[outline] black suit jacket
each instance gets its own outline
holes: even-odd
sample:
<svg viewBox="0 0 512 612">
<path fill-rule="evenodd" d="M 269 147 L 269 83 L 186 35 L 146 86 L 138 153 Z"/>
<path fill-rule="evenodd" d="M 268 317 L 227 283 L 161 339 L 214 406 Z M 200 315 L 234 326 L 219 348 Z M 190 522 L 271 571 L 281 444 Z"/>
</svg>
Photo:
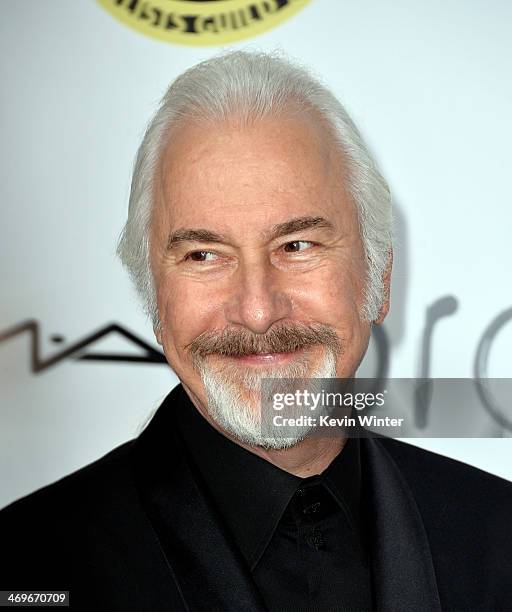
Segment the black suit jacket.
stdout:
<svg viewBox="0 0 512 612">
<path fill-rule="evenodd" d="M 88 466 L 8 506 L 0 512 L 0 590 L 70 590 L 71 609 L 148 612 L 192 610 L 261 611 L 265 608 L 245 563 L 207 495 L 173 426 L 184 393 L 181 385 L 171 392 L 141 435 Z M 474 468 L 394 440 L 381 438 L 361 440 L 367 534 L 370 543 L 372 580 L 375 610 L 388 612 L 483 611 L 512 611 L 512 484 Z"/>
</svg>

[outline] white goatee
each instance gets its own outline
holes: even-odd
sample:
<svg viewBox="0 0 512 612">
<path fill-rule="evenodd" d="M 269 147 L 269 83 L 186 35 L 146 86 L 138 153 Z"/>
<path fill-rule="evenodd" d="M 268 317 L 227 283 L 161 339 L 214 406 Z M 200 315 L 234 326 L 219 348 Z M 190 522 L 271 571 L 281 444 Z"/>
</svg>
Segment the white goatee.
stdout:
<svg viewBox="0 0 512 612">
<path fill-rule="evenodd" d="M 326 347 L 321 362 L 314 372 L 308 377 L 308 360 L 303 357 L 288 366 L 277 368 L 260 368 L 256 371 L 238 366 L 228 366 L 220 372 L 215 372 L 205 358 L 200 365 L 199 371 L 206 393 L 208 404 L 207 408 L 210 415 L 221 428 L 245 444 L 272 449 L 281 449 L 290 448 L 305 438 L 313 427 L 286 427 L 286 438 L 284 435 L 283 428 L 272 424 L 271 414 L 262 414 L 262 400 L 261 396 L 262 380 L 266 378 L 286 379 L 317 378 L 334 378 L 336 374 L 336 357 L 333 350 Z M 265 401 L 266 406 L 271 405 Z"/>
</svg>

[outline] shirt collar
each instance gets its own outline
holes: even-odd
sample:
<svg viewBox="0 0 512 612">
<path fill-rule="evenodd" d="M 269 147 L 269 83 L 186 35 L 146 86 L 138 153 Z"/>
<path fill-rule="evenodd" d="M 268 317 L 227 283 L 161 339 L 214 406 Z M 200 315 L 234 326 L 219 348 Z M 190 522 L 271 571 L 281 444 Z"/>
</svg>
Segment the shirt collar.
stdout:
<svg viewBox="0 0 512 612">
<path fill-rule="evenodd" d="M 321 475 L 305 479 L 298 477 L 283 470 L 235 443 L 216 430 L 197 410 L 181 386 L 180 401 L 180 410 L 176 412 L 176 423 L 178 432 L 216 505 L 250 567 L 254 567 L 264 551 L 291 499 L 299 487 L 314 481 L 321 482 L 334 497 L 346 515 L 349 523 L 353 529 L 360 530 L 361 467 L 358 438 L 348 439 L 343 449 Z"/>
</svg>

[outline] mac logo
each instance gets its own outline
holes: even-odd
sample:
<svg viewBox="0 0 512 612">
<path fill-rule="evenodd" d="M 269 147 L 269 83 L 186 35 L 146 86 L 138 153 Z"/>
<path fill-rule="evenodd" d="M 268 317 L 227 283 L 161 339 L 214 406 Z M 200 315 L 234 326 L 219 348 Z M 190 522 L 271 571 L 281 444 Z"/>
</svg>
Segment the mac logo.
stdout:
<svg viewBox="0 0 512 612">
<path fill-rule="evenodd" d="M 39 323 L 35 320 L 27 320 L 0 333 L 0 342 L 6 341 L 21 334 L 28 333 L 31 343 L 31 372 L 38 374 L 64 360 L 68 359 L 84 361 L 102 361 L 148 363 L 167 363 L 164 354 L 153 347 L 137 336 L 120 325 L 115 323 L 110 324 L 85 336 L 62 350 L 58 351 L 49 358 L 42 359 L 40 355 L 40 336 Z M 113 333 L 119 334 L 140 349 L 140 354 L 106 353 L 93 352 L 89 349 L 95 342 Z M 63 336 L 51 336 L 53 343 L 60 343 L 64 341 Z"/>
</svg>

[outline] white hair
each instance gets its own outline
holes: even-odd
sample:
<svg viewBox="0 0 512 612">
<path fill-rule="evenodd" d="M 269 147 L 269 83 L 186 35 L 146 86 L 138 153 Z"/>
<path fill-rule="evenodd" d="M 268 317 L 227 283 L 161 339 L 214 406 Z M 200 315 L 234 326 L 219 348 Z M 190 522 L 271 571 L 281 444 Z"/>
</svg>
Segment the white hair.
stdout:
<svg viewBox="0 0 512 612">
<path fill-rule="evenodd" d="M 211 417 L 226 431 L 243 443 L 275 450 L 290 448 L 307 437 L 315 429 L 315 425 L 283 427 L 275 424 L 273 418 L 276 414 L 272 409 L 272 397 L 275 389 L 291 389 L 298 381 L 307 380 L 308 390 L 316 390 L 313 380 L 318 379 L 336 378 L 336 354 L 331 348 L 326 348 L 321 360 L 315 371 L 307 378 L 309 367 L 309 359 L 298 359 L 286 367 L 261 369 L 257 372 L 241 371 L 237 368 L 227 368 L 217 373 L 205 359 L 201 362 L 200 373 L 208 402 L 208 411 Z M 304 409 L 287 407 L 286 416 L 299 416 Z M 329 413 L 325 406 L 320 405 L 315 412 L 316 419 Z M 246 390 L 253 391 L 252 397 L 247 397 Z M 279 381 L 284 379 L 284 385 L 279 386 Z M 263 380 L 268 381 L 265 386 Z"/>
<path fill-rule="evenodd" d="M 384 299 L 384 276 L 389 260 L 392 240 L 391 200 L 388 185 L 380 173 L 358 130 L 341 104 L 332 93 L 305 69 L 280 55 L 257 52 L 233 51 L 201 62 L 179 76 L 170 86 L 148 126 L 136 157 L 132 178 L 128 217 L 118 243 L 117 253 L 130 275 L 143 302 L 144 309 L 155 326 L 159 325 L 156 292 L 149 257 L 149 242 L 153 200 L 153 188 L 156 170 L 163 148 L 169 144 L 169 133 L 172 128 L 191 118 L 214 121 L 228 120 L 234 117 L 246 122 L 255 121 L 264 117 L 299 111 L 313 113 L 330 127 L 334 138 L 344 157 L 348 193 L 356 206 L 361 236 L 367 260 L 367 274 L 362 318 L 370 322 L 377 318 Z"/>
</svg>

